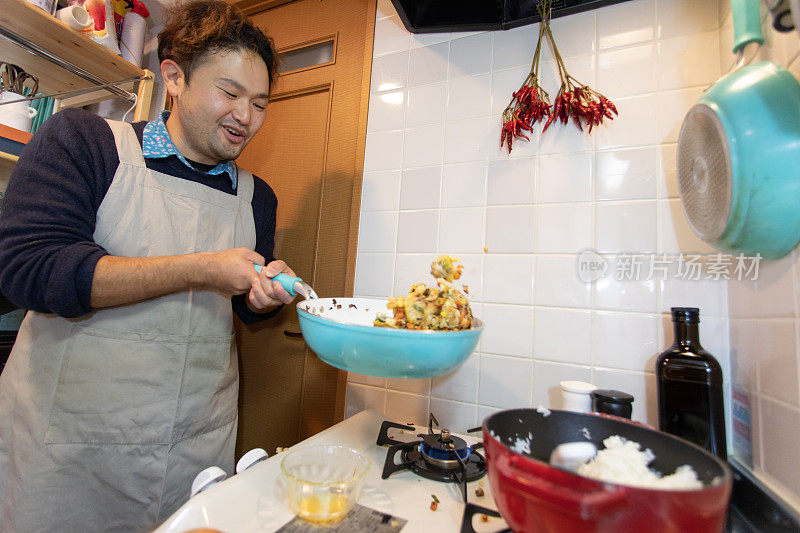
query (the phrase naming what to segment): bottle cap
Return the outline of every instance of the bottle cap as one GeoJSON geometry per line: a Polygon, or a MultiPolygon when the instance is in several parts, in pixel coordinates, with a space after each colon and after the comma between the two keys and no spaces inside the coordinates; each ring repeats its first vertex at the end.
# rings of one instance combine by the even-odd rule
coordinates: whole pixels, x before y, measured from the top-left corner
{"type": "Polygon", "coordinates": [[[691,307],[672,307],[671,310],[673,322],[698,323],[700,322],[699,313],[699,308],[691,307]]]}
{"type": "Polygon", "coordinates": [[[249,468],[255,464],[268,458],[267,452],[261,448],[254,448],[242,456],[236,465],[236,473],[238,474],[249,468]]]}
{"type": "Polygon", "coordinates": [[[597,388],[596,386],[590,383],[583,382],[579,381],[560,381],[560,388],[566,391],[575,393],[580,394],[585,394],[587,395],[597,388]]]}
{"type": "Polygon", "coordinates": [[[191,486],[190,497],[192,497],[201,492],[207,489],[216,483],[226,479],[226,472],[217,466],[212,466],[200,472],[195,478],[191,486]]]}
{"type": "Polygon", "coordinates": [[[606,403],[617,404],[632,404],[634,399],[632,395],[618,390],[610,389],[599,389],[591,392],[592,398],[606,403]]]}

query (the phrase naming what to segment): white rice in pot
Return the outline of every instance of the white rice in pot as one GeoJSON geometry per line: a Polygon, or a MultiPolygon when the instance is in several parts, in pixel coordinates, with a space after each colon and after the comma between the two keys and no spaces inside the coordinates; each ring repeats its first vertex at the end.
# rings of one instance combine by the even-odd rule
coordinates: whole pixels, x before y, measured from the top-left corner
{"type": "Polygon", "coordinates": [[[639,443],[615,435],[607,438],[603,441],[605,449],[599,450],[594,458],[579,466],[576,472],[580,475],[607,482],[632,486],[665,490],[688,490],[701,489],[703,485],[693,468],[689,465],[682,465],[671,475],[663,476],[647,467],[656,457],[650,449],[642,451],[639,443]]]}

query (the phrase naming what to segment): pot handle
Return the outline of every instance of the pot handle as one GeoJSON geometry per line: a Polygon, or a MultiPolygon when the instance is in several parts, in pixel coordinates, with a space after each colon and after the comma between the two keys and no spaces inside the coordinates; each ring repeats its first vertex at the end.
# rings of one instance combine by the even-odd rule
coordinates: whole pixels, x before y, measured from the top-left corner
{"type": "Polygon", "coordinates": [[[556,484],[542,477],[540,472],[533,471],[529,465],[529,461],[518,455],[503,455],[498,458],[497,464],[497,470],[504,483],[512,486],[539,499],[564,509],[570,513],[578,513],[583,520],[591,520],[616,508],[627,499],[627,490],[622,487],[613,488],[608,486],[603,486],[585,491],[573,489],[567,486],[556,484]]]}
{"type": "Polygon", "coordinates": [[[764,40],[761,27],[761,21],[758,0],[731,0],[731,7],[733,19],[734,33],[734,40],[733,53],[740,53],[746,45],[753,42],[763,44],[764,40]]]}

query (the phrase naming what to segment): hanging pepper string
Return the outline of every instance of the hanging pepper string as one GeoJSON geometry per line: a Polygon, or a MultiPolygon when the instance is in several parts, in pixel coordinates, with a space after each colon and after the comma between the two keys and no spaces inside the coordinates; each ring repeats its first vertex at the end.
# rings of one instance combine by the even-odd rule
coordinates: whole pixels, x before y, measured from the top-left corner
{"type": "Polygon", "coordinates": [[[511,152],[513,140],[521,137],[526,140],[530,138],[523,132],[532,132],[535,123],[545,121],[542,133],[546,131],[553,122],[558,121],[565,125],[571,120],[582,131],[586,125],[590,133],[595,126],[602,124],[605,118],[612,120],[618,113],[613,103],[607,98],[570,75],[560,54],[550,27],[550,16],[553,0],[539,0],[537,7],[541,19],[537,44],[530,71],[519,90],[513,93],[511,101],[503,113],[500,146],[506,145],[508,152],[511,152]],[[548,94],[539,84],[539,64],[542,42],[545,37],[551,45],[555,58],[561,85],[552,106],[548,94]]]}

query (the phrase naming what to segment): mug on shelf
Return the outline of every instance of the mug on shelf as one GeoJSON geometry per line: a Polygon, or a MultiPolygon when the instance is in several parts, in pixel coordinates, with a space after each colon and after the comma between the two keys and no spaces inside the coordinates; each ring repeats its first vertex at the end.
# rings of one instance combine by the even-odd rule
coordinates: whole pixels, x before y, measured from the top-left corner
{"type": "Polygon", "coordinates": [[[28,105],[28,102],[23,95],[9,91],[3,91],[0,95],[0,124],[1,124],[27,132],[30,132],[32,120],[37,114],[36,110],[28,105]]]}

